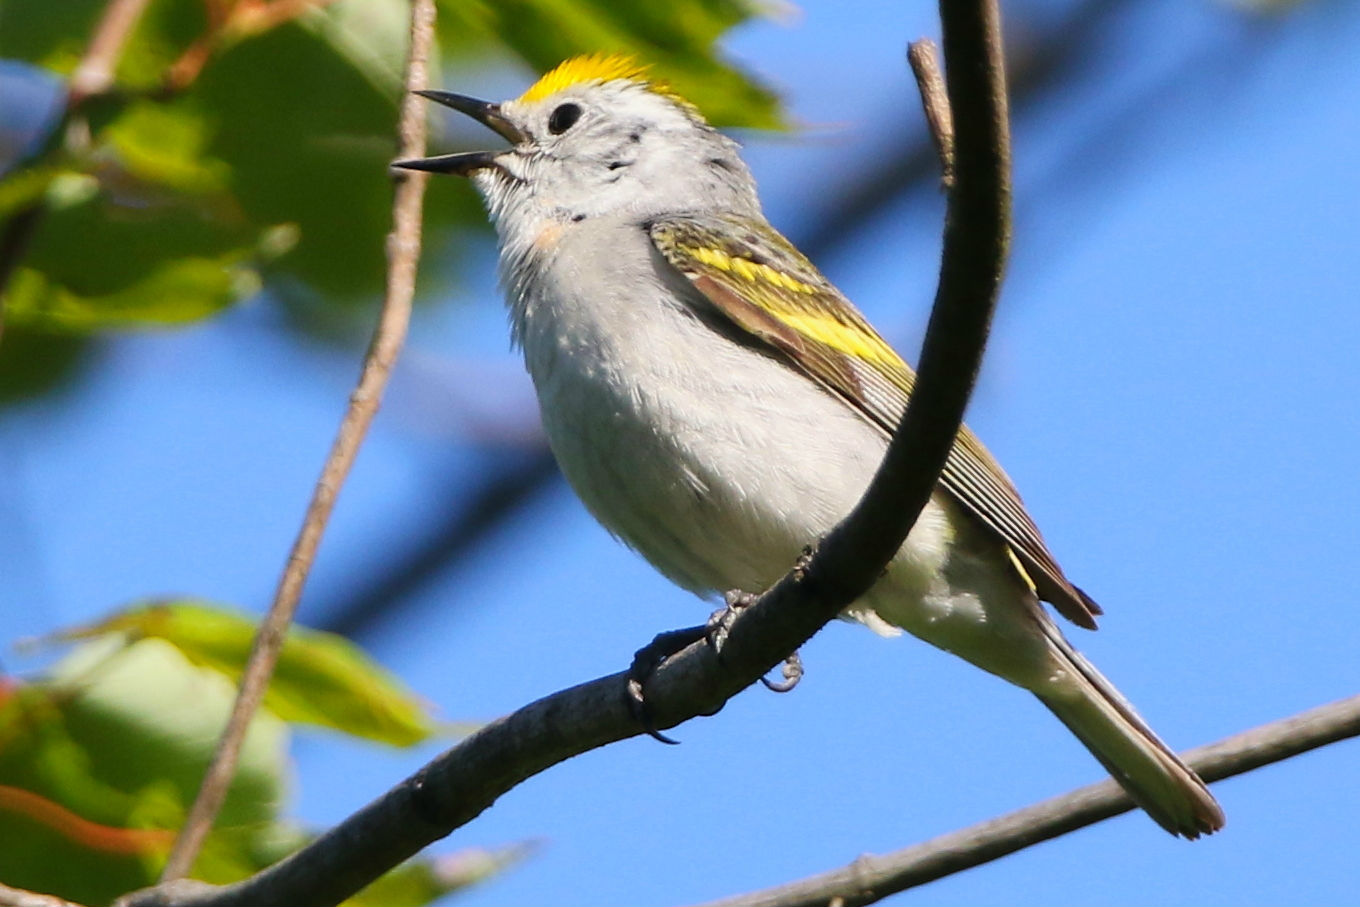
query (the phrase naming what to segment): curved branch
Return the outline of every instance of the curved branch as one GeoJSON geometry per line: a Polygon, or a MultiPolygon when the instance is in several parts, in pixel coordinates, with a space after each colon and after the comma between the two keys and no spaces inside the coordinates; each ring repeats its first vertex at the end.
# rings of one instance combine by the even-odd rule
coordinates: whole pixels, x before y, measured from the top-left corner
{"type": "MultiPolygon", "coordinates": [[[[193,805],[166,864],[161,880],[175,880],[187,874],[226,796],[249,724],[263,697],[338,494],[378,408],[389,375],[405,339],[413,297],[420,247],[424,175],[399,176],[393,207],[394,228],[388,238],[388,269],[386,290],[378,323],[355,390],[314,490],[307,512],[289,556],[269,611],[256,634],[233,708],[193,805]]],[[[421,156],[425,145],[425,115],[412,91],[426,85],[427,60],[433,41],[435,11],[433,0],[414,0],[410,44],[399,128],[400,153],[404,156],[421,156]]]]}
{"type": "MultiPolygon", "coordinates": [[[[1106,780],[988,821],[882,856],[865,855],[840,869],[765,890],[708,903],[703,907],[820,907],[832,903],[848,907],[870,904],[890,895],[956,873],[1136,808],[1132,801],[1113,780],[1106,780]]],[[[1184,753],[1184,759],[1208,782],[1244,773],[1343,739],[1360,736],[1360,694],[1277,721],[1184,753]]]]}

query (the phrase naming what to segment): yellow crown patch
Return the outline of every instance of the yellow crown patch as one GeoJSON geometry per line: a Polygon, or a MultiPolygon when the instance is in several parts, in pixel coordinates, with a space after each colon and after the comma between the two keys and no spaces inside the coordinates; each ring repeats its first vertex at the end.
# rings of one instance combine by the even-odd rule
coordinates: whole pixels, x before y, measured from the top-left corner
{"type": "Polygon", "coordinates": [[[569,58],[545,74],[517,99],[524,104],[542,100],[570,87],[587,83],[602,83],[618,80],[633,82],[692,111],[691,103],[674,92],[666,83],[648,78],[649,66],[640,63],[631,55],[598,53],[569,58]]]}

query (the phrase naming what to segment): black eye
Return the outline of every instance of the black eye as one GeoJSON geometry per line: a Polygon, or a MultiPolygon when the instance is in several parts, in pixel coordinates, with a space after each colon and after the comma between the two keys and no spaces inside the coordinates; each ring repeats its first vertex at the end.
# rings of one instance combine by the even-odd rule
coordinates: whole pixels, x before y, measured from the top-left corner
{"type": "Polygon", "coordinates": [[[580,106],[574,103],[563,103],[553,111],[548,122],[548,130],[555,135],[560,135],[576,123],[582,114],[582,110],[580,106]]]}

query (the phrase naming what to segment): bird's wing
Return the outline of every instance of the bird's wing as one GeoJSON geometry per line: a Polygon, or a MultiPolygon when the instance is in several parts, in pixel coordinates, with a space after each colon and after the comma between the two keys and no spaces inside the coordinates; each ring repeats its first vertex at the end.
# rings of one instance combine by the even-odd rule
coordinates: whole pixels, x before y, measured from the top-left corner
{"type": "MultiPolygon", "coordinates": [[[[661,218],[647,224],[653,243],[667,262],[686,277],[718,314],[753,340],[780,353],[783,359],[844,401],[888,436],[895,430],[914,384],[914,373],[853,306],[792,244],[770,226],[729,215],[705,214],[661,218]]],[[[941,476],[941,485],[1005,542],[1019,573],[1043,599],[1076,624],[1093,629],[1100,606],[1065,578],[1007,475],[967,426],[962,427],[941,476]]]]}

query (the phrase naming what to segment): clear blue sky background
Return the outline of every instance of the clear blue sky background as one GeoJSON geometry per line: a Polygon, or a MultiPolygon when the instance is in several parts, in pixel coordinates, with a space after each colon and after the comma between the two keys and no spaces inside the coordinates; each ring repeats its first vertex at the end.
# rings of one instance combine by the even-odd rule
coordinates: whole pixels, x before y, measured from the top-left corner
{"type": "MultiPolygon", "coordinates": [[[[1067,571],[1107,609],[1101,632],[1071,634],[1174,746],[1189,747],[1358,691],[1357,583],[1360,343],[1360,6],[1315,1],[1284,17],[1249,18],[1226,2],[1154,0],[1128,10],[1092,39],[1079,80],[1016,119],[1016,234],[1013,264],[970,422],[1007,467],[1067,571]]],[[[922,644],[835,624],[803,650],[809,676],[792,696],[747,691],[717,716],[678,728],[679,748],[635,739],[574,760],[524,784],[439,849],[543,839],[543,850],[513,873],[462,897],[465,904],[681,904],[777,883],[927,838],[1100,778],[1098,766],[1034,700],[922,644]]],[[[300,347],[265,301],[188,331],[131,336],[110,344],[72,394],[0,413],[0,640],[39,633],[148,594],[189,593],[260,609],[267,601],[354,374],[358,351],[300,347]]],[[[658,630],[697,622],[709,608],[667,584],[596,526],[560,485],[364,642],[450,719],[490,718],[558,688],[618,669],[658,630]]],[[[1224,833],[1194,844],[1173,840],[1139,814],[1120,818],[896,898],[898,904],[1357,904],[1355,742],[1349,742],[1215,786],[1229,817],[1224,833]]],[[[343,495],[303,607],[304,622],[324,623],[327,606],[440,510],[458,506],[486,465],[534,436],[532,391],[507,343],[488,247],[468,265],[460,295],[423,308],[382,416],[343,495]]],[[[905,40],[936,31],[932,5],[808,0],[791,24],[753,23],[730,36],[728,50],[782,91],[804,134],[745,137],[772,221],[796,238],[857,171],[921,134],[920,114],[903,60],[905,40]]],[[[896,203],[820,265],[910,358],[917,350],[935,277],[941,201],[929,190],[896,203]]],[[[316,825],[337,821],[427,759],[303,733],[298,744],[298,815],[316,825]]],[[[446,72],[449,88],[492,97],[520,90],[530,73],[446,72]]],[[[1067,3],[1012,4],[1013,49],[1057,19],[1067,3]]]]}

